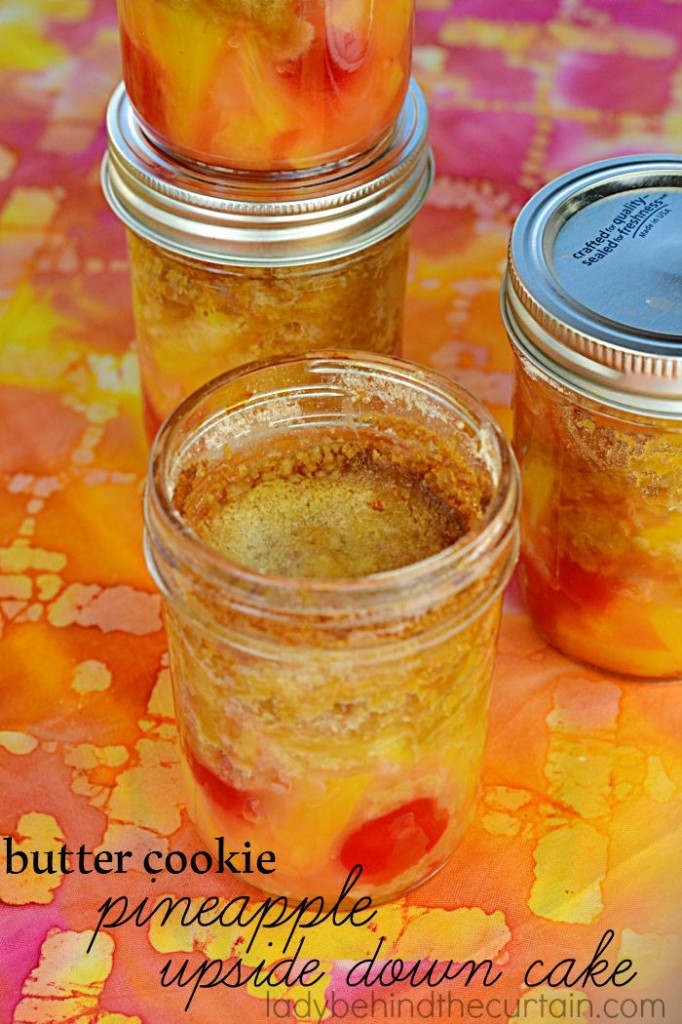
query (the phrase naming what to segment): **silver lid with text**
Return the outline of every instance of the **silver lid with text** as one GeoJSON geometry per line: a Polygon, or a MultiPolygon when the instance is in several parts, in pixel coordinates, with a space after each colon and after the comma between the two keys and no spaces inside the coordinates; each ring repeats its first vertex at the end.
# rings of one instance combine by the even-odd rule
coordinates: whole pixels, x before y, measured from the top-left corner
{"type": "Polygon", "coordinates": [[[580,392],[617,407],[659,415],[682,416],[682,156],[653,154],[618,158],[581,167],[549,183],[527,202],[515,223],[510,240],[508,267],[503,290],[503,313],[512,341],[546,372],[580,392]]]}

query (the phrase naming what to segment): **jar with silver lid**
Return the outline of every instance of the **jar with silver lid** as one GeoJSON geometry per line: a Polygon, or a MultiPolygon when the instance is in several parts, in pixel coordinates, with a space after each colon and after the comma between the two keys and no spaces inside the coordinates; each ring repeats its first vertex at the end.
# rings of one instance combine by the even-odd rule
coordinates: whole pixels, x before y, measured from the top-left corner
{"type": "Polygon", "coordinates": [[[513,229],[502,299],[503,314],[515,356],[514,441],[523,480],[521,580],[531,615],[539,631],[563,652],[581,661],[619,674],[652,679],[682,679],[682,156],[645,155],[598,162],[564,175],[541,189],[523,209],[513,229]]]}
{"type": "Polygon", "coordinates": [[[255,360],[334,347],[400,354],[410,223],[427,196],[434,172],[427,140],[427,108],[414,82],[390,137],[360,158],[339,168],[311,171],[308,175],[228,172],[179,163],[153,146],[145,135],[122,85],[113,95],[107,116],[108,148],[101,179],[107,200],[128,229],[134,311],[147,429],[152,436],[167,413],[196,388],[218,374],[255,360]]]}

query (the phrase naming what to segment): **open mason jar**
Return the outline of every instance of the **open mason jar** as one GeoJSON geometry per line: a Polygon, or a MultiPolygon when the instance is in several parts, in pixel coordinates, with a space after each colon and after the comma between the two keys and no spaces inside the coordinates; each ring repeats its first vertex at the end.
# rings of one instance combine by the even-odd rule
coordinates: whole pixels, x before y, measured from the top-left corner
{"type": "Polygon", "coordinates": [[[434,171],[426,139],[427,111],[421,92],[413,86],[389,141],[343,169],[295,179],[191,170],[162,155],[146,138],[121,85],[112,98],[108,114],[109,151],[103,166],[103,187],[109,203],[128,229],[134,311],[146,422],[150,437],[177,402],[214,376],[245,363],[282,354],[338,347],[398,354],[401,344],[410,224],[428,194],[434,171]]]}
{"type": "Polygon", "coordinates": [[[530,612],[539,631],[564,653],[602,669],[642,678],[679,679],[682,669],[682,158],[653,155],[615,159],[583,167],[548,184],[523,209],[513,230],[502,307],[515,356],[514,438],[523,480],[521,579],[530,612]]]}
{"type": "Polygon", "coordinates": [[[188,812],[206,841],[220,835],[276,854],[276,872],[263,880],[264,887],[283,895],[337,895],[356,864],[363,868],[356,891],[383,900],[416,886],[444,864],[467,827],[474,809],[487,724],[490,685],[503,591],[517,558],[517,468],[506,440],[483,405],[445,378],[396,359],[336,352],[258,364],[223,375],[186,400],[164,424],[153,445],[145,503],[146,549],[149,566],[163,595],[188,812]]]}
{"type": "Polygon", "coordinates": [[[411,65],[413,0],[152,0],[118,0],[124,77],[130,98],[150,137],[164,149],[183,158],[238,169],[264,171],[298,169],[334,163],[365,152],[389,133],[407,93],[411,65]]]}

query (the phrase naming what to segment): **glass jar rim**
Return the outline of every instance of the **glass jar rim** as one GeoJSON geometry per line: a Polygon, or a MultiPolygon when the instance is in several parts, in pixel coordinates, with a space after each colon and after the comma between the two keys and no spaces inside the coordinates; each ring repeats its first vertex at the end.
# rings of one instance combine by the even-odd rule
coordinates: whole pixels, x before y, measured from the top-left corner
{"type": "Polygon", "coordinates": [[[461,574],[462,584],[450,592],[463,589],[477,569],[481,558],[500,550],[516,525],[520,487],[515,457],[500,427],[485,405],[455,382],[437,372],[402,359],[361,352],[327,351],[299,354],[250,363],[216,377],[184,400],[164,421],[152,444],[145,496],[145,518],[148,535],[157,528],[171,532],[175,562],[208,576],[220,585],[236,587],[253,597],[255,591],[265,587],[269,594],[307,595],[299,610],[300,614],[320,615],[320,605],[310,604],[310,597],[321,601],[339,595],[372,605],[373,601],[386,600],[415,583],[423,588],[447,578],[452,589],[452,576],[461,574]],[[360,577],[335,578],[297,577],[262,572],[240,565],[203,541],[185,522],[174,507],[170,490],[163,485],[179,432],[202,402],[240,379],[264,370],[301,364],[321,372],[333,366],[334,370],[378,372],[412,388],[418,385],[423,392],[446,404],[470,425],[484,432],[489,445],[487,455],[497,461],[497,479],[493,467],[489,467],[495,491],[482,517],[458,541],[427,558],[391,570],[360,577]]]}

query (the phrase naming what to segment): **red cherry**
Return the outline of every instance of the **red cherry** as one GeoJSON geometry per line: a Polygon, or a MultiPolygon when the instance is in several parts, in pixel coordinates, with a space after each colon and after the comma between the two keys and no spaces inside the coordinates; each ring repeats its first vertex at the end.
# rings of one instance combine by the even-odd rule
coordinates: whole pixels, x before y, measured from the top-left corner
{"type": "Polygon", "coordinates": [[[258,816],[258,800],[246,791],[237,788],[227,783],[195,758],[194,754],[187,748],[185,752],[186,759],[196,781],[205,791],[208,797],[225,812],[232,816],[251,821],[258,816]]]}
{"type": "Polygon", "coordinates": [[[559,588],[564,595],[579,606],[591,606],[597,611],[603,610],[613,597],[613,583],[602,575],[585,569],[579,564],[567,558],[562,558],[559,563],[557,572],[559,588]]]}
{"type": "Polygon", "coordinates": [[[402,873],[418,863],[437,843],[445,831],[448,823],[448,813],[431,798],[420,798],[399,807],[384,815],[366,822],[353,832],[344,842],[340,856],[342,864],[350,870],[357,864],[361,865],[365,875],[378,881],[387,879],[402,873]]]}

